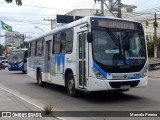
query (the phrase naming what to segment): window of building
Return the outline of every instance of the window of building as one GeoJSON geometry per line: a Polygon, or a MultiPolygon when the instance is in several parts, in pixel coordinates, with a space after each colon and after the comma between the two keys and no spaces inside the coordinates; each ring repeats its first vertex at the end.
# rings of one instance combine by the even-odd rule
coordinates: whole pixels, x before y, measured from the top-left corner
{"type": "Polygon", "coordinates": [[[133,9],[131,8],[127,8],[127,12],[133,12],[133,9]]]}
{"type": "Polygon", "coordinates": [[[149,38],[148,33],[146,36],[146,39],[148,42],[149,38]]]}

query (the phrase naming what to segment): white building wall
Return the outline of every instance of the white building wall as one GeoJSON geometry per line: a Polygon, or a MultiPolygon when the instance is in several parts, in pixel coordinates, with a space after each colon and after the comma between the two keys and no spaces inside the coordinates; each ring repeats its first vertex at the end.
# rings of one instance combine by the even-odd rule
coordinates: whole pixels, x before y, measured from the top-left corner
{"type": "Polygon", "coordinates": [[[20,34],[20,32],[5,32],[5,44],[8,45],[12,46],[13,47],[17,47],[21,45],[24,41],[23,34],[20,34]]]}

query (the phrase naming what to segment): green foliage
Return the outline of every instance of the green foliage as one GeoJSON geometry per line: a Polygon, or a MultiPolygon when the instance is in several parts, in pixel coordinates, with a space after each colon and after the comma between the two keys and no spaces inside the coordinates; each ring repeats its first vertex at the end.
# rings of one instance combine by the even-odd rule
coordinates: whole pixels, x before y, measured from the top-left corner
{"type": "Polygon", "coordinates": [[[160,38],[156,36],[153,36],[153,40],[155,44],[160,44],[160,38]]]}
{"type": "MultiPolygon", "coordinates": [[[[22,5],[22,0],[15,0],[17,5],[22,5]]],[[[8,3],[12,3],[13,0],[4,0],[8,3]]]]}
{"type": "Polygon", "coordinates": [[[0,44],[0,55],[1,57],[5,48],[4,46],[0,44]]]}
{"type": "Polygon", "coordinates": [[[44,112],[47,114],[51,114],[51,112],[53,108],[54,107],[50,104],[46,104],[44,107],[44,112]]]}
{"type": "Polygon", "coordinates": [[[149,57],[153,57],[154,55],[154,42],[147,42],[148,55],[149,57]]]}
{"type": "Polygon", "coordinates": [[[16,48],[18,49],[23,48],[27,48],[28,47],[28,43],[26,42],[22,43],[19,47],[16,48]]]}

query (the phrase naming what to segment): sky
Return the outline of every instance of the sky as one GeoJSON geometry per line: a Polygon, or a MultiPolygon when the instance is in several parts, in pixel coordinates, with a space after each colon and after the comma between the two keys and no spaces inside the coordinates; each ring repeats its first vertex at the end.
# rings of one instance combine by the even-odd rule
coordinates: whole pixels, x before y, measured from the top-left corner
{"type": "MultiPolygon", "coordinates": [[[[19,31],[19,32],[28,36],[34,37],[39,35],[43,33],[43,32],[47,32],[52,29],[51,28],[50,21],[44,21],[44,19],[54,19],[57,13],[58,14],[64,14],[74,9],[78,9],[89,8],[91,9],[100,7],[99,3],[95,5],[95,4],[94,0],[22,0],[22,6],[18,6],[16,5],[14,0],[11,4],[6,3],[5,0],[0,0],[0,20],[11,26],[13,31],[19,31]],[[39,28],[34,28],[37,27],[39,28]]],[[[122,0],[120,1],[124,4],[137,5],[137,7],[136,11],[142,11],[153,8],[158,7],[160,7],[160,0],[122,0]]],[[[0,43],[1,43],[5,42],[4,41],[2,37],[0,39],[0,43]]],[[[1,34],[4,34],[4,30],[1,29],[1,34]]]]}

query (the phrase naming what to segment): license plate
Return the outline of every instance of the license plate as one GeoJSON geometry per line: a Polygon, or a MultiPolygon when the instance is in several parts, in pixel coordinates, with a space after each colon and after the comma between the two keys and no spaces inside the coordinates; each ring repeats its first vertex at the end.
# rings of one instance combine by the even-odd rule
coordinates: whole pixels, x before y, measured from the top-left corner
{"type": "Polygon", "coordinates": [[[130,89],[130,85],[123,85],[119,87],[122,89],[130,89]]]}

